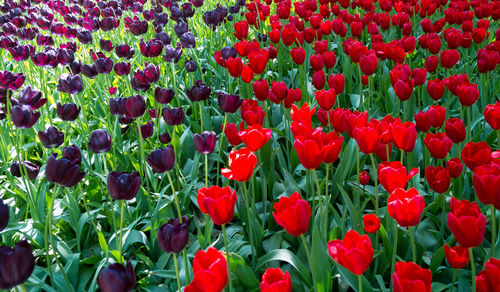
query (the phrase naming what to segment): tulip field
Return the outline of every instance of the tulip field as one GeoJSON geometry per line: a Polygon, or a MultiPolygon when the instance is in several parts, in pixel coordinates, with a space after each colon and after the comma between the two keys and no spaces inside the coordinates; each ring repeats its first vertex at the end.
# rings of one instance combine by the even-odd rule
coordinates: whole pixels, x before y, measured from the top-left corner
{"type": "Polygon", "coordinates": [[[478,0],[4,0],[0,7],[0,288],[9,291],[83,291],[288,292],[293,291],[500,292],[500,1],[478,0]]]}

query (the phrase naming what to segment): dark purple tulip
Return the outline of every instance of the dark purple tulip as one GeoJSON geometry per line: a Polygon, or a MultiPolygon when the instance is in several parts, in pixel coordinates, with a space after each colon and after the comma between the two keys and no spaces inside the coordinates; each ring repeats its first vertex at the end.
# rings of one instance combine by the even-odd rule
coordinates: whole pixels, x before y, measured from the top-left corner
{"type": "Polygon", "coordinates": [[[222,111],[229,113],[235,113],[239,108],[242,102],[242,101],[239,96],[240,95],[233,95],[221,92],[217,92],[218,98],[218,103],[222,111]]]}
{"type": "Polygon", "coordinates": [[[4,204],[3,200],[0,199],[0,231],[4,230],[7,225],[8,225],[9,219],[9,207],[5,204],[4,204]]]}
{"type": "Polygon", "coordinates": [[[166,104],[170,103],[173,98],[175,94],[174,90],[168,88],[164,88],[156,87],[154,92],[154,96],[156,101],[161,104],[166,104]]]}
{"type": "Polygon", "coordinates": [[[123,45],[118,45],[115,47],[115,51],[118,56],[123,58],[130,59],[134,56],[135,52],[136,51],[127,44],[121,44],[123,45]]]}
{"type": "Polygon", "coordinates": [[[73,75],[77,75],[80,74],[82,65],[81,61],[74,61],[69,65],[70,71],[73,75]]]}
{"type": "Polygon", "coordinates": [[[107,180],[107,184],[108,192],[111,197],[116,200],[131,200],[136,196],[141,184],[141,178],[136,170],[133,174],[125,172],[120,173],[115,171],[113,171],[108,174],[107,180]]]}
{"type": "Polygon", "coordinates": [[[77,105],[73,103],[69,103],[62,105],[59,103],[57,103],[57,114],[62,120],[67,121],[74,121],[78,116],[80,112],[81,108],[77,106],[77,105]]]}
{"type": "Polygon", "coordinates": [[[204,0],[191,0],[191,4],[192,3],[194,7],[200,7],[204,4],[204,0]]]}
{"type": "Polygon", "coordinates": [[[92,39],[92,35],[90,31],[83,29],[77,30],[76,37],[80,42],[84,44],[88,44],[92,43],[93,37],[92,39]]]}
{"type": "Polygon", "coordinates": [[[176,48],[174,48],[169,44],[165,46],[165,55],[163,56],[165,61],[177,63],[179,61],[182,54],[182,48],[178,42],[176,48]]]}
{"type": "Polygon", "coordinates": [[[85,76],[91,79],[95,78],[99,73],[98,72],[96,68],[95,64],[85,64],[81,66],[81,73],[85,76]]]}
{"type": "Polygon", "coordinates": [[[159,79],[159,66],[155,66],[154,64],[147,63],[146,66],[142,72],[142,74],[146,81],[150,83],[154,83],[158,81],[159,79]]]}
{"type": "Polygon", "coordinates": [[[74,53],[73,51],[67,48],[63,48],[65,49],[60,49],[58,54],[59,60],[62,65],[68,65],[75,61],[74,53]]]}
{"type": "Polygon", "coordinates": [[[169,133],[167,132],[164,133],[160,135],[159,134],[159,139],[161,143],[166,144],[170,143],[171,142],[171,138],[169,133]]]}
{"type": "Polygon", "coordinates": [[[59,57],[57,51],[54,49],[49,49],[45,51],[45,53],[47,57],[47,62],[45,66],[47,66],[51,68],[54,68],[58,66],[59,62],[59,57]]]}
{"type": "Polygon", "coordinates": [[[37,66],[42,67],[47,66],[49,62],[49,57],[46,52],[40,52],[31,56],[31,59],[33,63],[37,66]]]}
{"type": "Polygon", "coordinates": [[[12,38],[7,36],[2,36],[4,37],[0,37],[0,46],[1,48],[6,49],[16,46],[17,44],[15,40],[15,39],[12,38]]]}
{"type": "Polygon", "coordinates": [[[24,87],[21,91],[18,96],[18,102],[24,105],[28,106],[33,110],[35,110],[41,107],[46,103],[47,99],[42,99],[42,92],[37,89],[35,89],[28,85],[24,87]]]}
{"type": "Polygon", "coordinates": [[[194,102],[195,101],[200,101],[205,100],[209,98],[211,93],[211,88],[205,85],[202,80],[197,80],[191,89],[186,89],[186,93],[189,99],[194,102]]]}
{"type": "Polygon", "coordinates": [[[60,75],[58,84],[57,89],[61,92],[65,92],[71,94],[76,94],[82,91],[83,89],[83,82],[80,75],[71,75],[64,73],[60,75]]]}
{"type": "Polygon", "coordinates": [[[124,105],[125,106],[124,113],[126,117],[131,118],[136,118],[141,116],[145,113],[146,107],[145,101],[143,97],[140,95],[136,95],[127,98],[124,105]]]}
{"type": "Polygon", "coordinates": [[[100,28],[104,31],[109,31],[118,27],[120,22],[119,19],[112,17],[104,17],[99,23],[100,28]]]}
{"type": "Polygon", "coordinates": [[[99,43],[101,50],[108,52],[111,52],[113,49],[114,48],[112,42],[109,40],[101,39],[99,42],[99,43]]]}
{"type": "Polygon", "coordinates": [[[188,32],[188,27],[187,23],[181,22],[180,22],[175,25],[174,26],[174,30],[175,34],[179,37],[183,35],[184,33],[188,32]]]}
{"type": "Polygon", "coordinates": [[[151,86],[151,84],[143,79],[142,78],[140,79],[135,77],[135,73],[134,72],[134,76],[131,80],[131,87],[135,90],[143,92],[146,92],[151,86]]]}
{"type": "Polygon", "coordinates": [[[163,49],[163,42],[157,39],[151,39],[146,44],[142,38],[139,45],[141,53],[143,56],[152,58],[156,57],[160,55],[163,49]]]}
{"type": "Polygon", "coordinates": [[[16,47],[12,47],[8,49],[12,57],[15,61],[22,61],[27,60],[30,56],[32,52],[34,52],[29,45],[17,45],[16,47]]]}
{"type": "Polygon", "coordinates": [[[236,58],[237,54],[237,53],[236,49],[232,46],[228,46],[221,49],[221,54],[222,58],[226,60],[230,58],[236,58]]]}
{"type": "Polygon", "coordinates": [[[176,5],[172,5],[170,8],[170,15],[171,19],[172,19],[177,22],[182,21],[184,17],[183,13],[179,8],[176,3],[176,5]]]}
{"type": "MultiPolygon", "coordinates": [[[[159,26],[163,27],[164,26],[168,23],[168,14],[166,13],[159,13],[155,15],[155,23],[159,26]]],[[[159,7],[161,7],[160,5],[159,7]]]]}
{"type": "Polygon", "coordinates": [[[37,40],[36,41],[39,46],[41,46],[54,45],[54,41],[52,37],[53,36],[46,36],[42,34],[38,34],[37,36],[37,40]]]}
{"type": "Polygon", "coordinates": [[[154,127],[152,122],[150,121],[145,124],[140,126],[141,135],[142,139],[146,139],[152,136],[153,134],[154,127]]]}
{"type": "Polygon", "coordinates": [[[195,36],[194,36],[192,32],[188,31],[180,36],[180,41],[183,47],[186,48],[194,48],[196,44],[195,36]]]}
{"type": "Polygon", "coordinates": [[[171,108],[173,109],[164,108],[162,112],[162,116],[165,121],[168,125],[179,125],[183,123],[185,116],[184,109],[181,107],[177,108],[171,108]]]}
{"type": "MultiPolygon", "coordinates": [[[[24,163],[24,167],[26,167],[27,175],[28,173],[28,178],[31,180],[35,179],[38,175],[40,168],[40,167],[33,163],[29,161],[25,161],[24,163]]],[[[21,177],[21,168],[22,166],[17,160],[10,165],[10,171],[13,176],[17,177],[21,177]]],[[[23,174],[24,173],[24,169],[22,169],[23,174]]]]}
{"type": "Polygon", "coordinates": [[[12,107],[11,114],[11,118],[14,124],[17,128],[31,128],[38,120],[40,116],[40,112],[33,112],[32,110],[18,106],[17,105],[12,107]]]}
{"type": "Polygon", "coordinates": [[[100,74],[106,74],[110,73],[113,69],[113,60],[109,58],[100,58],[95,61],[95,65],[96,71],[100,74]]]}
{"type": "Polygon", "coordinates": [[[136,18],[133,20],[130,18],[125,18],[125,27],[129,29],[130,32],[136,36],[146,33],[148,29],[148,22],[146,21],[140,21],[140,20],[136,18]]]}
{"type": "Polygon", "coordinates": [[[63,158],[65,158],[77,164],[80,164],[82,160],[81,156],[81,152],[78,146],[74,145],[69,145],[71,146],[64,147],[63,152],[63,158]]]}
{"type": "Polygon", "coordinates": [[[64,133],[57,130],[54,126],[50,126],[45,132],[40,131],[38,132],[38,136],[44,147],[49,148],[58,147],[64,143],[64,133]]]}
{"type": "Polygon", "coordinates": [[[182,251],[186,246],[188,242],[189,237],[189,233],[188,228],[189,222],[186,216],[182,216],[182,224],[178,218],[171,219],[165,224],[160,227],[157,234],[157,239],[160,246],[162,250],[168,253],[178,253],[182,251]]]}
{"type": "Polygon", "coordinates": [[[216,145],[217,140],[216,135],[216,133],[212,131],[205,131],[200,134],[194,134],[193,137],[193,143],[196,150],[202,154],[206,154],[211,153],[214,149],[216,145]]]}
{"type": "Polygon", "coordinates": [[[109,104],[110,112],[114,115],[121,116],[125,114],[125,104],[127,99],[125,98],[117,98],[113,99],[110,99],[109,104]]]}
{"type": "Polygon", "coordinates": [[[98,280],[98,285],[102,292],[127,292],[131,291],[135,288],[136,282],[136,278],[134,269],[130,260],[127,260],[126,267],[121,264],[117,263],[111,264],[107,268],[102,270],[99,275],[98,280]]]}
{"type": "Polygon", "coordinates": [[[34,270],[35,262],[31,247],[27,240],[21,240],[12,248],[5,246],[0,246],[0,289],[10,289],[25,282],[30,276],[34,270]]]}
{"type": "Polygon", "coordinates": [[[22,73],[18,73],[16,74],[9,71],[0,71],[0,88],[5,89],[16,90],[20,88],[24,83],[25,79],[25,77],[22,73]]]}
{"type": "Polygon", "coordinates": [[[111,137],[107,131],[102,129],[99,129],[92,132],[88,143],[88,147],[92,152],[97,153],[106,152],[110,150],[112,145],[112,141],[111,137]]]}
{"type": "Polygon", "coordinates": [[[166,33],[162,31],[163,32],[156,33],[155,38],[158,39],[163,42],[164,45],[170,45],[171,43],[171,38],[166,33]]]}
{"type": "Polygon", "coordinates": [[[187,72],[195,72],[197,70],[197,66],[196,62],[192,59],[186,62],[185,63],[185,67],[187,72]]]}
{"type": "Polygon", "coordinates": [[[17,28],[12,23],[8,22],[2,25],[2,30],[7,36],[11,35],[15,35],[17,31],[17,28]]]}
{"type": "Polygon", "coordinates": [[[19,30],[17,34],[20,39],[23,40],[32,40],[36,37],[36,33],[34,29],[33,28],[29,28],[25,29],[19,30]]]}
{"type": "Polygon", "coordinates": [[[45,170],[46,177],[48,181],[67,187],[71,187],[75,185],[84,178],[85,172],[79,171],[80,165],[76,160],[71,160],[65,157],[57,160],[57,153],[53,153],[48,159],[45,170]]]}
{"type": "Polygon", "coordinates": [[[147,163],[151,166],[154,171],[158,173],[162,173],[172,169],[174,165],[175,161],[175,155],[173,147],[169,145],[164,148],[155,150],[149,154],[146,158],[147,163]]]}
{"type": "Polygon", "coordinates": [[[119,62],[121,63],[116,63],[114,66],[114,70],[116,74],[120,76],[127,75],[130,73],[131,66],[130,63],[124,62],[119,62]]]}
{"type": "Polygon", "coordinates": [[[189,18],[194,16],[194,12],[195,12],[192,5],[188,2],[182,4],[182,9],[184,17],[189,18]]]}

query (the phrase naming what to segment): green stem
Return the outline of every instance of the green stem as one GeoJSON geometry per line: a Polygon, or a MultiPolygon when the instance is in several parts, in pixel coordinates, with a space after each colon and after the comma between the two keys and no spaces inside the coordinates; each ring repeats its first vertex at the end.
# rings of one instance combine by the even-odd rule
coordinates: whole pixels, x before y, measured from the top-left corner
{"type": "Polygon", "coordinates": [[[378,201],[378,175],[376,166],[374,156],[373,154],[370,154],[372,165],[374,177],[375,196],[375,215],[379,216],[378,215],[378,208],[379,210],[378,201]]]}
{"type": "Polygon", "coordinates": [[[472,140],[471,133],[471,116],[470,107],[466,107],[467,117],[467,141],[471,141],[472,140]]]}
{"type": "Polygon", "coordinates": [[[143,161],[145,161],[144,156],[143,145],[143,141],[142,134],[139,121],[140,120],[136,119],[137,130],[139,139],[139,149],[140,153],[139,168],[139,172],[142,178],[144,176],[143,169],[142,164],[143,166],[143,161]]]}
{"type": "Polygon", "coordinates": [[[495,209],[493,205],[494,204],[490,204],[490,209],[492,224],[492,235],[490,253],[490,257],[493,257],[494,255],[494,251],[496,244],[496,222],[495,209]]]}
{"type": "Polygon", "coordinates": [[[358,292],[362,292],[362,286],[363,288],[362,283],[362,276],[360,275],[358,275],[358,285],[359,289],[358,292]]]}
{"type": "Polygon", "coordinates": [[[411,226],[409,226],[408,229],[410,237],[412,253],[412,259],[416,264],[416,247],[413,232],[413,230],[411,226]]]}
{"type": "MultiPolygon", "coordinates": [[[[244,191],[245,201],[245,205],[247,214],[248,226],[248,233],[250,238],[250,242],[252,246],[252,251],[254,255],[257,255],[256,248],[254,242],[252,224],[250,218],[250,211],[249,202],[248,193],[246,185],[246,182],[242,182],[244,191]]],[[[252,259],[252,264],[254,264],[257,256],[253,256],[252,259]]]]}
{"type": "Polygon", "coordinates": [[[457,269],[453,269],[452,282],[449,289],[449,292],[451,292],[455,289],[454,288],[456,282],[458,271],[457,269]]]}
{"type": "Polygon", "coordinates": [[[181,292],[181,285],[179,273],[179,269],[177,259],[177,253],[173,253],[174,259],[174,265],[176,274],[176,278],[178,287],[178,291],[181,292]]]}
{"type": "Polygon", "coordinates": [[[205,166],[205,187],[208,188],[208,154],[204,154],[205,166]]]}
{"type": "Polygon", "coordinates": [[[182,222],[182,218],[180,206],[179,200],[177,196],[173,182],[170,175],[168,171],[167,172],[167,176],[173,193],[175,202],[178,215],[180,222],[182,222]]]}
{"type": "Polygon", "coordinates": [[[217,172],[216,185],[218,185],[220,170],[220,158],[222,147],[223,142],[225,134],[225,130],[227,122],[228,115],[226,112],[224,118],[223,129],[221,135],[221,137],[219,142],[219,146],[217,158],[217,172]]]}
{"type": "Polygon", "coordinates": [[[125,210],[124,204],[124,200],[120,200],[120,223],[119,230],[120,228],[119,238],[117,238],[118,244],[118,253],[120,257],[119,262],[119,263],[123,263],[124,261],[124,257],[122,254],[122,242],[123,232],[124,214],[124,208],[125,210]]]}
{"type": "MultiPolygon", "coordinates": [[[[310,251],[306,240],[304,234],[301,234],[300,236],[302,243],[303,243],[306,255],[307,258],[311,269],[311,274],[313,270],[313,263],[311,257],[310,251]]],[[[317,290],[316,285],[315,283],[314,284],[314,288],[315,292],[317,290]]],[[[314,281],[315,282],[314,275],[313,273],[313,283],[314,281]]]]}
{"type": "Polygon", "coordinates": [[[226,254],[228,270],[228,277],[229,287],[229,291],[230,291],[234,290],[232,288],[231,273],[230,256],[230,255],[228,247],[226,230],[225,225],[224,223],[222,226],[222,227],[224,243],[226,254]]]}
{"type": "Polygon", "coordinates": [[[328,238],[328,214],[329,216],[328,209],[329,201],[326,200],[330,197],[328,195],[329,187],[329,172],[330,164],[327,164],[325,180],[325,213],[323,219],[324,217],[324,227],[323,225],[325,232],[325,238],[328,238]]]}
{"type": "MultiPolygon", "coordinates": [[[[391,275],[393,275],[396,261],[397,248],[398,242],[398,226],[396,221],[394,220],[395,227],[394,234],[394,244],[392,257],[391,266],[391,275]]],[[[392,281],[391,284],[392,286],[392,281]]]]}
{"type": "Polygon", "coordinates": [[[318,193],[318,208],[320,211],[322,207],[321,200],[321,194],[322,190],[321,190],[317,174],[315,169],[314,168],[313,173],[315,180],[316,186],[318,193]]]}
{"type": "Polygon", "coordinates": [[[200,101],[199,103],[200,117],[200,121],[201,131],[202,133],[204,128],[203,125],[203,118],[202,105],[202,101],[200,101]]]}
{"type": "Polygon", "coordinates": [[[17,290],[19,290],[21,292],[26,292],[28,291],[24,284],[20,284],[17,286],[17,290]]]}
{"type": "Polygon", "coordinates": [[[470,258],[471,268],[472,292],[474,292],[476,291],[475,274],[475,266],[473,252],[473,247],[469,247],[469,254],[470,258]]]}

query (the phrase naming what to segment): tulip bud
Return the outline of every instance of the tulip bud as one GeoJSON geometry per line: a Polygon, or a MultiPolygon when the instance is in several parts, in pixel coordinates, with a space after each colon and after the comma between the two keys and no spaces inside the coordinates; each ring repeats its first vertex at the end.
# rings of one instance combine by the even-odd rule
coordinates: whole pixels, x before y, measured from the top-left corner
{"type": "Polygon", "coordinates": [[[95,153],[97,153],[106,152],[110,150],[112,145],[112,141],[111,137],[107,131],[105,130],[100,129],[92,132],[88,143],[89,150],[90,150],[95,153]]]}
{"type": "Polygon", "coordinates": [[[49,148],[58,147],[64,143],[64,133],[57,130],[57,128],[51,126],[44,132],[40,131],[38,132],[38,136],[40,140],[44,147],[49,148]]]}
{"type": "Polygon", "coordinates": [[[363,185],[363,186],[368,184],[370,180],[370,176],[369,176],[368,172],[364,171],[362,171],[359,175],[360,184],[363,185]]]}
{"type": "Polygon", "coordinates": [[[14,124],[17,128],[31,128],[38,120],[40,116],[40,112],[33,112],[32,110],[16,105],[12,107],[11,114],[11,118],[14,124]]]}
{"type": "Polygon", "coordinates": [[[189,222],[186,216],[182,216],[182,221],[179,220],[179,218],[170,219],[166,224],[162,225],[158,231],[157,235],[157,239],[160,246],[163,251],[170,253],[178,253],[182,251],[186,246],[188,242],[189,236],[188,225],[189,227],[189,222]]]}
{"type": "Polygon", "coordinates": [[[101,291],[106,292],[113,292],[122,291],[127,292],[131,291],[135,288],[136,282],[136,277],[134,269],[130,260],[127,260],[126,267],[121,264],[117,263],[109,265],[107,268],[102,270],[99,275],[98,280],[98,284],[101,291]]]}
{"type": "Polygon", "coordinates": [[[62,105],[61,103],[57,103],[57,114],[62,120],[67,121],[74,121],[78,116],[80,112],[81,108],[77,106],[77,105],[73,103],[69,103],[62,105]]]}
{"type": "Polygon", "coordinates": [[[183,123],[185,116],[184,109],[181,107],[177,108],[173,108],[171,109],[165,108],[163,109],[162,116],[165,121],[168,125],[179,125],[183,123]]]}
{"type": "Polygon", "coordinates": [[[167,171],[173,168],[175,161],[175,155],[173,147],[170,145],[162,149],[157,149],[150,153],[146,158],[147,163],[152,167],[154,171],[158,173],[162,173],[167,171]]]}
{"type": "Polygon", "coordinates": [[[211,153],[214,149],[216,145],[217,140],[215,132],[211,131],[212,132],[205,131],[200,134],[194,134],[193,137],[193,142],[194,146],[199,153],[206,154],[211,153]]]}
{"type": "MultiPolygon", "coordinates": [[[[40,167],[29,161],[24,161],[24,168],[25,167],[28,174],[28,178],[31,180],[35,179],[39,173],[40,167]]],[[[11,174],[16,177],[21,177],[21,171],[20,167],[23,167],[21,164],[20,166],[18,161],[16,161],[11,164],[10,169],[11,174]]],[[[24,169],[23,172],[24,174],[24,169]]]]}
{"type": "Polygon", "coordinates": [[[57,157],[57,153],[53,153],[48,159],[45,169],[45,173],[48,181],[59,184],[66,187],[71,187],[75,185],[85,177],[85,172],[79,172],[80,164],[75,160],[71,160],[66,157],[64,157],[58,160],[57,157]]]}
{"type": "Polygon", "coordinates": [[[141,178],[136,170],[133,174],[125,172],[120,173],[115,171],[113,171],[108,174],[107,180],[107,184],[108,192],[111,197],[116,200],[131,200],[136,196],[141,184],[141,178]]]}

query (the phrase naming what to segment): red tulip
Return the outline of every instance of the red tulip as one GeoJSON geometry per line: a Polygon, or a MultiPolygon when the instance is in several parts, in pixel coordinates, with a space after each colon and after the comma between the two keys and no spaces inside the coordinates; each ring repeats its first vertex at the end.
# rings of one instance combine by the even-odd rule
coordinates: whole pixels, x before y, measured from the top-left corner
{"type": "Polygon", "coordinates": [[[231,180],[236,180],[242,182],[249,180],[257,163],[257,159],[254,153],[252,153],[250,149],[246,148],[242,148],[239,150],[232,150],[229,155],[229,169],[225,168],[222,169],[221,172],[223,176],[231,180]]]}
{"type": "MultiPolygon", "coordinates": [[[[232,123],[227,123],[225,128],[224,130],[224,134],[228,140],[228,141],[231,145],[236,146],[242,143],[241,139],[240,139],[236,125],[232,123]]],[[[221,125],[222,127],[224,126],[222,125],[221,125]]]]}
{"type": "Polygon", "coordinates": [[[305,60],[306,54],[305,50],[301,47],[299,47],[291,50],[290,51],[291,56],[293,60],[297,65],[301,65],[303,64],[305,60]]]}
{"type": "Polygon", "coordinates": [[[444,159],[450,150],[453,145],[452,140],[446,136],[446,134],[441,132],[437,132],[436,134],[431,133],[427,133],[424,139],[424,143],[431,155],[433,157],[437,159],[444,159]]]}
{"type": "Polygon", "coordinates": [[[375,148],[380,142],[378,129],[376,128],[374,124],[370,123],[362,127],[358,127],[354,128],[353,133],[353,137],[356,141],[361,151],[366,154],[371,154],[375,152],[375,148]]]}
{"type": "Polygon", "coordinates": [[[325,74],[323,70],[318,71],[314,72],[312,79],[312,82],[314,86],[317,90],[323,89],[325,85],[326,79],[326,78],[325,74]]]}
{"type": "Polygon", "coordinates": [[[424,84],[426,80],[427,76],[427,70],[424,68],[416,68],[412,70],[412,78],[414,81],[414,86],[420,86],[424,84]]]}
{"type": "Polygon", "coordinates": [[[405,292],[412,291],[427,292],[431,292],[432,282],[432,273],[429,269],[425,269],[412,262],[400,262],[395,263],[395,271],[392,277],[393,283],[393,292],[405,292]]]}
{"type": "Polygon", "coordinates": [[[455,143],[459,143],[465,140],[466,136],[466,131],[464,121],[459,118],[455,117],[448,120],[447,121],[445,125],[445,131],[447,136],[455,143]]]}
{"type": "Polygon", "coordinates": [[[234,213],[234,209],[237,198],[236,191],[232,191],[228,186],[224,188],[220,188],[219,186],[213,186],[209,188],[204,187],[198,191],[197,200],[201,211],[206,214],[209,214],[215,224],[220,225],[227,224],[232,220],[234,213]]]}
{"type": "Polygon", "coordinates": [[[475,143],[475,142],[467,142],[462,150],[461,155],[462,160],[467,167],[472,171],[477,167],[484,164],[488,164],[491,160],[492,152],[490,146],[484,141],[475,143]]]}
{"type": "Polygon", "coordinates": [[[340,153],[342,147],[343,137],[338,135],[337,133],[332,131],[333,132],[327,133],[329,134],[324,133],[323,136],[323,153],[324,155],[323,162],[327,164],[332,163],[337,159],[340,153]]]}
{"type": "Polygon", "coordinates": [[[463,83],[457,87],[457,95],[460,102],[463,106],[471,106],[476,102],[479,97],[479,92],[477,84],[467,83],[463,83]]]}
{"type": "Polygon", "coordinates": [[[414,226],[419,223],[421,215],[425,207],[425,202],[422,196],[420,196],[415,188],[412,188],[407,191],[401,188],[396,188],[391,194],[388,199],[388,204],[387,208],[389,215],[395,219],[401,227],[407,227],[414,226]]]}
{"type": "Polygon", "coordinates": [[[234,23],[234,35],[238,40],[242,40],[247,38],[248,36],[248,32],[249,28],[248,23],[247,21],[239,21],[234,23]]]}
{"type": "Polygon", "coordinates": [[[478,198],[483,204],[487,205],[492,204],[496,209],[500,209],[500,165],[493,163],[481,165],[475,168],[473,172],[473,183],[474,189],[478,198]]]}
{"type": "Polygon", "coordinates": [[[318,128],[311,133],[301,136],[297,136],[294,143],[294,147],[301,163],[306,169],[317,169],[324,159],[323,145],[322,132],[322,128],[318,128]]]}
{"type": "Polygon", "coordinates": [[[210,246],[206,251],[200,250],[196,252],[193,262],[193,271],[194,275],[193,280],[189,285],[185,287],[184,292],[222,292],[228,283],[228,275],[227,262],[225,256],[220,251],[210,246]]]}
{"type": "Polygon", "coordinates": [[[365,231],[369,233],[376,233],[380,228],[380,219],[374,214],[367,214],[363,216],[363,226],[365,231]]]}
{"type": "Polygon", "coordinates": [[[265,115],[264,111],[263,111],[261,106],[258,106],[257,102],[256,100],[248,99],[244,99],[241,105],[240,111],[241,115],[241,116],[247,125],[261,124],[262,126],[265,115]]]}
{"type": "Polygon", "coordinates": [[[374,54],[367,54],[369,55],[365,55],[361,56],[360,61],[360,68],[362,72],[366,75],[371,75],[376,72],[376,71],[378,64],[378,59],[376,55],[374,54]]]}
{"type": "Polygon", "coordinates": [[[384,188],[387,192],[392,193],[397,187],[405,189],[408,181],[420,171],[416,168],[413,168],[408,174],[405,166],[398,161],[392,162],[384,162],[379,164],[378,169],[378,177],[380,182],[384,188]]]}
{"type": "Polygon", "coordinates": [[[486,226],[486,217],[481,212],[476,202],[472,203],[466,200],[460,201],[452,197],[450,206],[451,210],[447,218],[447,222],[450,230],[453,234],[457,242],[462,246],[466,248],[479,246],[482,242],[484,238],[484,234],[486,226]]]}
{"type": "Polygon", "coordinates": [[[461,162],[460,158],[453,158],[449,160],[448,159],[446,166],[446,167],[451,178],[458,178],[461,174],[463,169],[462,160],[461,162]]]}
{"type": "Polygon", "coordinates": [[[241,76],[242,80],[246,83],[250,83],[253,79],[255,74],[253,70],[248,66],[247,65],[243,65],[242,72],[241,71],[241,76]]]}
{"type": "Polygon", "coordinates": [[[487,105],[484,111],[484,115],[485,119],[490,126],[495,130],[500,130],[500,101],[496,102],[498,103],[487,105]]]}
{"type": "Polygon", "coordinates": [[[485,269],[479,272],[476,277],[475,282],[476,280],[476,292],[485,292],[500,291],[500,283],[498,280],[500,276],[500,260],[495,258],[490,258],[485,264],[485,269]]]}
{"type": "Polygon", "coordinates": [[[429,95],[432,99],[437,101],[437,100],[441,99],[444,94],[445,89],[445,85],[444,83],[441,79],[437,78],[433,80],[429,80],[427,83],[426,89],[429,95]]]}
{"type": "Polygon", "coordinates": [[[356,275],[362,275],[370,265],[373,259],[374,251],[370,239],[367,234],[360,236],[355,230],[351,230],[346,233],[343,241],[338,239],[330,241],[328,244],[328,250],[331,257],[339,264],[343,266],[356,275]]]}
{"type": "Polygon", "coordinates": [[[465,267],[468,263],[470,256],[467,248],[460,246],[454,246],[450,248],[448,245],[444,245],[444,250],[446,258],[449,264],[449,265],[455,269],[461,269],[465,267]]]}
{"type": "Polygon", "coordinates": [[[333,75],[332,73],[328,79],[328,84],[331,89],[334,89],[337,94],[341,94],[344,90],[345,84],[345,80],[344,75],[340,74],[333,75]]]}
{"type": "Polygon", "coordinates": [[[314,93],[316,99],[321,108],[327,111],[328,111],[334,106],[336,99],[336,95],[335,90],[331,89],[329,90],[319,90],[314,93]]]}
{"type": "Polygon", "coordinates": [[[255,97],[260,101],[263,101],[267,99],[269,92],[269,86],[266,80],[260,79],[258,80],[253,82],[252,84],[252,88],[254,92],[255,97]]]}
{"type": "Polygon", "coordinates": [[[436,56],[428,56],[425,61],[425,63],[424,65],[426,69],[429,73],[433,73],[436,71],[439,61],[438,57],[436,56]]]}
{"type": "Polygon", "coordinates": [[[427,115],[431,123],[431,126],[436,128],[440,128],[443,124],[446,118],[446,108],[440,105],[431,105],[428,111],[427,110],[427,115]]]}
{"type": "Polygon", "coordinates": [[[391,133],[393,142],[396,147],[406,152],[410,152],[414,149],[417,136],[416,125],[411,122],[402,123],[398,117],[392,125],[391,133]]]}
{"type": "Polygon", "coordinates": [[[262,280],[260,284],[260,292],[292,292],[292,283],[291,278],[288,271],[284,272],[279,268],[269,268],[263,273],[262,280]]]}
{"type": "Polygon", "coordinates": [[[313,70],[314,71],[318,71],[322,70],[324,65],[323,58],[318,54],[314,55],[311,55],[309,59],[310,61],[310,65],[313,70]]]}
{"type": "Polygon", "coordinates": [[[413,91],[413,83],[410,79],[406,79],[406,80],[401,79],[397,81],[396,82],[393,87],[396,95],[401,101],[405,101],[409,99],[412,95],[413,91]]]}
{"type": "Polygon", "coordinates": [[[243,68],[243,64],[241,58],[237,57],[238,58],[233,58],[231,57],[226,60],[225,61],[226,69],[227,67],[228,71],[232,77],[237,78],[241,76],[241,73],[243,68]]]}
{"type": "Polygon", "coordinates": [[[337,61],[335,54],[333,51],[326,51],[328,52],[324,52],[321,56],[323,60],[324,64],[325,67],[329,69],[333,68],[335,64],[337,61]]]}
{"type": "Polygon", "coordinates": [[[425,171],[425,175],[427,182],[431,188],[433,190],[437,193],[445,193],[448,189],[450,185],[450,178],[449,171],[445,168],[441,166],[436,167],[429,165],[425,171]]]}
{"type": "Polygon", "coordinates": [[[272,130],[264,128],[259,124],[255,124],[251,126],[249,126],[244,130],[243,130],[238,133],[241,140],[250,150],[254,152],[259,150],[262,146],[268,142],[272,135],[272,130]]]}
{"type": "Polygon", "coordinates": [[[269,54],[267,50],[265,49],[261,49],[261,50],[254,52],[249,53],[248,58],[249,62],[249,66],[255,74],[262,74],[264,71],[267,65],[267,63],[269,59],[269,54]]]}
{"type": "Polygon", "coordinates": [[[457,64],[460,59],[460,53],[456,50],[444,50],[440,52],[440,58],[441,64],[444,68],[448,69],[452,68],[455,64],[457,64]]]}
{"type": "Polygon", "coordinates": [[[300,194],[297,191],[288,197],[281,197],[278,202],[274,205],[274,209],[273,216],[277,224],[283,227],[287,232],[293,236],[299,236],[307,232],[311,213],[311,209],[309,203],[301,198],[300,194]]]}

